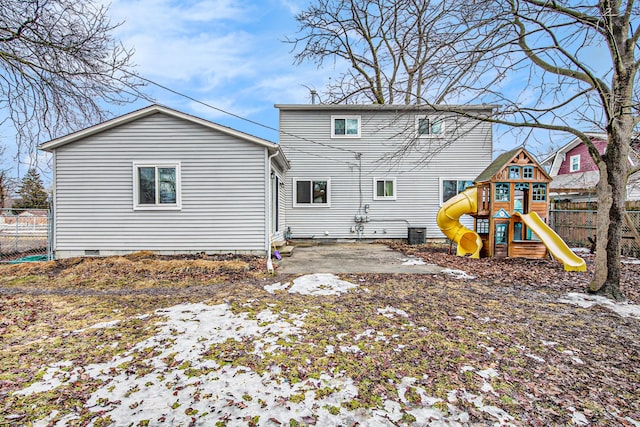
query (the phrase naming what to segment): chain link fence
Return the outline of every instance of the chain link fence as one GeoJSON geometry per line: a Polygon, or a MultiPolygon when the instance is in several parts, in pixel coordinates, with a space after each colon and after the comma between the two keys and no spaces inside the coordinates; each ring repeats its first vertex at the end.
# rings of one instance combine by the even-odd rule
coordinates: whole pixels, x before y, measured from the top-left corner
{"type": "Polygon", "coordinates": [[[45,259],[52,259],[52,229],[51,212],[45,209],[1,209],[0,214],[0,262],[14,262],[45,259]]]}

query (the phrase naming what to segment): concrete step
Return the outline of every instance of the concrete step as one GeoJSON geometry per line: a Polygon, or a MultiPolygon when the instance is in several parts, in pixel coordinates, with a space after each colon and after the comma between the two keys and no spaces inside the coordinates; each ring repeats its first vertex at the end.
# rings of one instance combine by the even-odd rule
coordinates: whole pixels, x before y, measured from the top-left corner
{"type": "Polygon", "coordinates": [[[287,246],[287,241],[273,241],[272,244],[274,246],[277,248],[279,248],[287,246]]]}
{"type": "Polygon", "coordinates": [[[282,257],[287,257],[291,256],[293,251],[295,247],[294,246],[286,245],[288,246],[277,247],[276,249],[282,257]]]}

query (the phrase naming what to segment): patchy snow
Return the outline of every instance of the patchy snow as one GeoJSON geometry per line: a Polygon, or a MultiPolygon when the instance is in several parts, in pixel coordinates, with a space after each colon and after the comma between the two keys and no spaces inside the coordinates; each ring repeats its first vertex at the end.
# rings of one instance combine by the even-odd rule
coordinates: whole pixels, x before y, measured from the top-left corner
{"type": "Polygon", "coordinates": [[[453,269],[444,269],[440,272],[442,273],[451,276],[456,279],[475,279],[475,276],[470,275],[465,272],[465,271],[453,269]]]}
{"type": "Polygon", "coordinates": [[[589,308],[595,305],[599,305],[609,309],[615,312],[622,317],[631,317],[640,319],[640,305],[631,304],[624,302],[615,302],[603,296],[578,293],[568,293],[565,297],[558,300],[559,302],[563,303],[576,305],[583,308],[589,308]]]}
{"type": "Polygon", "coordinates": [[[387,306],[383,309],[377,309],[377,313],[382,315],[388,318],[392,318],[396,316],[394,315],[399,315],[403,317],[408,318],[409,317],[408,313],[403,310],[395,308],[390,306],[387,306]]]}
{"type": "Polygon", "coordinates": [[[264,288],[265,291],[271,294],[274,294],[276,290],[277,291],[282,291],[287,289],[291,284],[290,282],[285,282],[287,283],[282,284],[278,282],[271,285],[265,285],[264,288]]]}
{"type": "Polygon", "coordinates": [[[640,264],[640,259],[637,258],[623,257],[622,256],[621,263],[626,264],[640,264]]]}
{"type": "MultiPolygon", "coordinates": [[[[401,378],[396,384],[397,398],[384,401],[381,408],[349,410],[341,404],[355,399],[358,392],[353,380],[345,374],[334,376],[323,374],[319,378],[290,383],[281,376],[282,368],[277,364],[262,372],[257,372],[248,367],[229,364],[224,355],[210,352],[215,346],[230,339],[250,343],[249,352],[258,355],[277,350],[281,342],[295,339],[304,334],[303,317],[265,309],[250,320],[247,313],[234,314],[227,304],[211,305],[201,303],[180,305],[155,311],[167,320],[156,323],[160,330],[156,335],[135,345],[132,349],[104,363],[76,366],[64,361],[48,367],[41,380],[15,393],[25,395],[51,390],[82,378],[92,378],[101,382],[101,386],[91,395],[85,406],[59,418],[59,414],[53,412],[37,422],[37,426],[53,425],[60,426],[79,421],[81,409],[107,415],[115,425],[159,424],[176,425],[214,425],[218,421],[225,421],[231,425],[247,425],[247,420],[259,417],[256,425],[286,424],[291,419],[312,421],[317,425],[328,426],[351,425],[393,426],[402,421],[404,414],[415,416],[417,425],[455,426],[469,423],[469,414],[452,404],[458,400],[469,402],[500,425],[509,425],[513,418],[500,408],[484,405],[482,396],[470,394],[464,390],[449,391],[446,414],[434,406],[444,401],[427,394],[414,377],[401,378]],[[316,394],[321,389],[333,392],[316,394]]],[[[493,368],[478,370],[466,365],[463,370],[475,371],[483,380],[482,392],[493,393],[493,388],[484,380],[500,375],[493,368]]],[[[354,345],[339,346],[341,352],[363,353],[361,349],[354,345]]],[[[371,337],[379,335],[374,329],[368,329],[359,335],[371,337]]],[[[331,355],[337,350],[332,346],[325,346],[325,354],[331,355]]]]}
{"type": "Polygon", "coordinates": [[[589,248],[580,247],[576,247],[574,248],[570,248],[572,252],[577,253],[591,253],[591,249],[589,248]]]}
{"type": "Polygon", "coordinates": [[[524,355],[540,363],[546,363],[546,360],[543,358],[539,356],[535,355],[531,353],[527,353],[524,355]]]}
{"type": "Polygon", "coordinates": [[[571,413],[572,411],[572,416],[571,421],[574,425],[578,426],[582,426],[589,425],[589,422],[585,415],[582,412],[578,411],[573,407],[569,407],[567,408],[571,413]]]}
{"type": "Polygon", "coordinates": [[[299,277],[293,281],[293,285],[288,290],[289,293],[297,293],[305,295],[339,295],[357,287],[355,284],[341,280],[333,274],[327,273],[318,273],[299,277]]]}
{"type": "Polygon", "coordinates": [[[416,265],[426,265],[426,263],[421,258],[409,257],[411,258],[402,259],[403,262],[402,265],[407,265],[411,266],[416,265]]]}

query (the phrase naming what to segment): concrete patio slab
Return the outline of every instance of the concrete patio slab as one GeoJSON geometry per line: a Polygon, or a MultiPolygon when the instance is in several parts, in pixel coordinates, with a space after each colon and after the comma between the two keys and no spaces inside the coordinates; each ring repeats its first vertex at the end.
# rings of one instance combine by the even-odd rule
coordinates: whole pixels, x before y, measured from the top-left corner
{"type": "Polygon", "coordinates": [[[445,268],[432,264],[425,264],[421,259],[409,257],[399,252],[393,250],[384,244],[370,243],[333,243],[331,244],[320,244],[313,246],[297,246],[290,257],[277,261],[278,268],[276,272],[286,274],[333,273],[394,273],[417,274],[437,274],[445,268]]]}

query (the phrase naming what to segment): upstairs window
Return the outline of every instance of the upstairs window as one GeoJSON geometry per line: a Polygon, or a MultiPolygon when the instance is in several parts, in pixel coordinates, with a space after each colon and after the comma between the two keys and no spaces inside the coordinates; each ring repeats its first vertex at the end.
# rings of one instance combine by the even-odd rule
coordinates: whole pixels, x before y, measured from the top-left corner
{"type": "Polygon", "coordinates": [[[495,201],[504,201],[508,202],[510,199],[509,183],[496,183],[495,186],[495,201]]]}
{"type": "Polygon", "coordinates": [[[416,117],[416,123],[417,133],[418,137],[433,137],[442,135],[444,132],[444,118],[416,117]]]}
{"type": "Polygon", "coordinates": [[[134,175],[134,209],[180,209],[181,205],[180,194],[180,163],[164,163],[160,164],[146,163],[134,163],[133,169],[134,175]]]}
{"type": "Polygon", "coordinates": [[[294,179],[294,206],[329,206],[330,196],[330,180],[326,179],[312,180],[294,179]]]}
{"type": "Polygon", "coordinates": [[[332,138],[356,138],[360,137],[360,116],[332,116],[331,121],[331,134],[332,138]]]}
{"type": "Polygon", "coordinates": [[[570,172],[576,172],[580,170],[580,155],[575,155],[570,157],[570,172]]]}
{"type": "Polygon", "coordinates": [[[374,200],[396,200],[396,178],[374,178],[374,200]]]}

